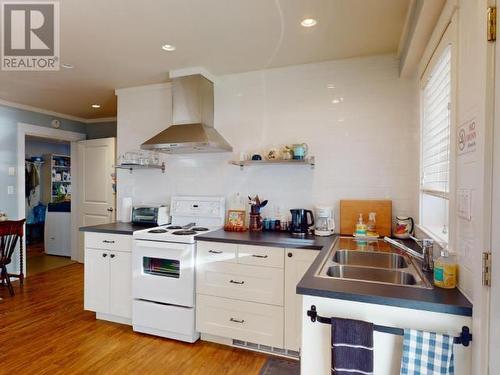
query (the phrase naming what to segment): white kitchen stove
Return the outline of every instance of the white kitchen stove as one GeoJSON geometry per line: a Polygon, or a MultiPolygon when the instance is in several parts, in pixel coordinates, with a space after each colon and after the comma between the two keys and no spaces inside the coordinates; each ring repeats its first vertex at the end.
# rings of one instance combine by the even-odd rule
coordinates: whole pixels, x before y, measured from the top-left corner
{"type": "Polygon", "coordinates": [[[171,224],[142,230],[134,232],[134,239],[180,243],[195,243],[196,239],[195,237],[200,234],[205,234],[216,230],[221,229],[222,225],[212,226],[205,226],[199,225],[195,222],[185,225],[179,225],[171,224]]]}
{"type": "Polygon", "coordinates": [[[195,282],[196,236],[202,233],[206,233],[222,228],[225,216],[224,197],[190,197],[173,197],[171,201],[171,224],[134,232],[132,276],[133,305],[132,322],[134,331],[155,335],[188,342],[194,342],[200,338],[195,328],[195,282]]]}

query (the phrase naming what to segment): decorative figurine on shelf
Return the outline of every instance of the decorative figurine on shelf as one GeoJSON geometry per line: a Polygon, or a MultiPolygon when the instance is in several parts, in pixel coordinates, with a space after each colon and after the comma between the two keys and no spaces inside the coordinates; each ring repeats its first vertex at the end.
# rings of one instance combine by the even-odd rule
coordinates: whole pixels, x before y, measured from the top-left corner
{"type": "Polygon", "coordinates": [[[255,232],[262,231],[262,220],[260,214],[260,210],[268,204],[268,200],[261,201],[257,194],[254,198],[248,197],[251,210],[250,211],[250,217],[249,230],[255,232]]]}

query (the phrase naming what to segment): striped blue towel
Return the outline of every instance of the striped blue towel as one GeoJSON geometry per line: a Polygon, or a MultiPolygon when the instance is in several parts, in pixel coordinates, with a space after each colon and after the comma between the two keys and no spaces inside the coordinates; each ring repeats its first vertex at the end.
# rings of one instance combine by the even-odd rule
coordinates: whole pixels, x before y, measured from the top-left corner
{"type": "Polygon", "coordinates": [[[448,335],[433,333],[410,329],[404,329],[403,352],[400,375],[454,375],[453,347],[453,337],[448,335]]]}

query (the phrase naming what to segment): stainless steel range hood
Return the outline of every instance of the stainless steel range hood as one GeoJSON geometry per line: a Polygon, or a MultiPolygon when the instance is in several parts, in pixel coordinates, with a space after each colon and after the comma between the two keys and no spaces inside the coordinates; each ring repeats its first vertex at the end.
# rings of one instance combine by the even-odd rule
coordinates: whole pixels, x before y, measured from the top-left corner
{"type": "Polygon", "coordinates": [[[232,147],[217,131],[214,127],[214,100],[213,83],[201,75],[197,74],[172,79],[172,125],[148,140],[141,145],[141,149],[158,151],[168,153],[194,153],[227,152],[232,151],[232,147]]]}

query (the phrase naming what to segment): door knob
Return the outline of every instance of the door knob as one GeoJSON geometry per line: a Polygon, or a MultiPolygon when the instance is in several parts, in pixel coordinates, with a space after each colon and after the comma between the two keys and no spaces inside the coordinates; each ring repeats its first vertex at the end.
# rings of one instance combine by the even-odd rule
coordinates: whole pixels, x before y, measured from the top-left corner
{"type": "Polygon", "coordinates": [[[111,207],[110,207],[106,210],[109,212],[113,212],[115,210],[111,207]]]}

